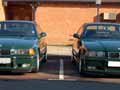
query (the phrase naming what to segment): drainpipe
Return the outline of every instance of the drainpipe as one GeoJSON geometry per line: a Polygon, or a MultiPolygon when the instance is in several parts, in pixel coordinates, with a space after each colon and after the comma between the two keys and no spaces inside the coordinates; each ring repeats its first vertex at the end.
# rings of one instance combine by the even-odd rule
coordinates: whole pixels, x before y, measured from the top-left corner
{"type": "Polygon", "coordinates": [[[33,1],[33,2],[31,6],[32,6],[32,19],[35,23],[35,16],[36,10],[40,3],[40,0],[37,0],[33,1]],[[36,4],[35,5],[35,3],[36,3],[36,4]]]}
{"type": "Polygon", "coordinates": [[[36,9],[34,4],[30,5],[32,6],[32,21],[36,22],[35,21],[35,15],[36,9]]]}
{"type": "Polygon", "coordinates": [[[96,0],[96,4],[97,12],[97,22],[100,22],[100,18],[99,14],[100,10],[100,6],[102,2],[102,0],[96,0]]]}

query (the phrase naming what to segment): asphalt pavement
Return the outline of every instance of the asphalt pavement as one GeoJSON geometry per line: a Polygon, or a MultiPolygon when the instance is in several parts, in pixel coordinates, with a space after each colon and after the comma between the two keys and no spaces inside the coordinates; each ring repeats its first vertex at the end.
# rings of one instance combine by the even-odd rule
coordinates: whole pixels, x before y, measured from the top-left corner
{"type": "Polygon", "coordinates": [[[46,80],[42,80],[36,79],[38,80],[33,79],[35,80],[0,80],[0,90],[119,90],[120,88],[120,84],[108,83],[93,82],[91,81],[68,81],[50,80],[52,81],[48,80],[50,81],[46,80]]]}

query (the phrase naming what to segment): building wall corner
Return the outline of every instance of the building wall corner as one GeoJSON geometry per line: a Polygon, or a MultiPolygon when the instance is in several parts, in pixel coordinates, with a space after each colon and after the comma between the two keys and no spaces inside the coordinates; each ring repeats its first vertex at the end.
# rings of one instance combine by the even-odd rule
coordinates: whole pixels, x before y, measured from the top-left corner
{"type": "Polygon", "coordinates": [[[3,0],[0,0],[0,21],[4,21],[5,19],[5,12],[3,4],[3,0]]]}

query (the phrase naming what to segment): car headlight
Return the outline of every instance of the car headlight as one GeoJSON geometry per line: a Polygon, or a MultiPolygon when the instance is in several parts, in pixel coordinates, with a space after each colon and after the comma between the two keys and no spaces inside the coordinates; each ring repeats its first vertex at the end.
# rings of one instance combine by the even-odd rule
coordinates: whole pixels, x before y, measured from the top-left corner
{"type": "Polygon", "coordinates": [[[24,55],[28,54],[28,50],[24,49],[18,49],[17,51],[16,49],[16,54],[19,54],[24,55]]]}
{"type": "Polygon", "coordinates": [[[11,53],[12,55],[16,54],[21,55],[34,55],[35,54],[35,50],[31,48],[29,49],[11,49],[11,53]]]}
{"type": "Polygon", "coordinates": [[[93,57],[97,55],[98,54],[94,51],[89,51],[88,54],[89,57],[93,57]]]}
{"type": "Polygon", "coordinates": [[[105,56],[105,52],[99,51],[89,51],[88,54],[88,56],[93,57],[104,57],[105,56]]]}
{"type": "Polygon", "coordinates": [[[11,49],[10,51],[12,55],[17,54],[21,54],[19,55],[23,54],[21,55],[26,54],[28,53],[28,50],[24,49],[11,49]]]}
{"type": "Polygon", "coordinates": [[[104,52],[100,51],[102,52],[97,52],[97,56],[100,57],[104,57],[105,56],[105,52],[104,52]]]}

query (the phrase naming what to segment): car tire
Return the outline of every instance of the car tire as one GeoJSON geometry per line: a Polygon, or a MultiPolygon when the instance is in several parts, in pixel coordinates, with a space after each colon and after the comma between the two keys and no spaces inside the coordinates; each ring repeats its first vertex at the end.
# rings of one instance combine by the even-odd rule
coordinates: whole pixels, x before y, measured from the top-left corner
{"type": "Polygon", "coordinates": [[[47,60],[47,52],[45,52],[43,60],[43,62],[44,64],[47,60]]]}
{"type": "Polygon", "coordinates": [[[83,68],[82,65],[83,67],[82,63],[83,64],[81,59],[80,57],[78,68],[79,72],[82,77],[83,73],[83,68]]]}
{"type": "Polygon", "coordinates": [[[71,62],[72,64],[76,64],[73,54],[71,57],[71,62]]]}
{"type": "Polygon", "coordinates": [[[32,72],[36,73],[39,72],[40,63],[39,58],[40,60],[39,53],[37,56],[37,60],[35,68],[33,68],[32,72]]]}
{"type": "Polygon", "coordinates": [[[73,54],[73,50],[72,49],[71,61],[72,64],[76,64],[75,57],[74,52],[73,54]]]}
{"type": "Polygon", "coordinates": [[[80,74],[82,71],[82,64],[80,59],[79,63],[79,67],[78,68],[80,74]]]}
{"type": "Polygon", "coordinates": [[[44,57],[42,61],[44,64],[46,62],[48,58],[47,57],[47,46],[45,49],[44,57]]]}

